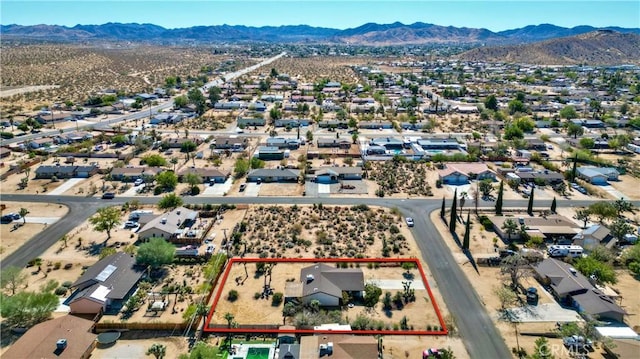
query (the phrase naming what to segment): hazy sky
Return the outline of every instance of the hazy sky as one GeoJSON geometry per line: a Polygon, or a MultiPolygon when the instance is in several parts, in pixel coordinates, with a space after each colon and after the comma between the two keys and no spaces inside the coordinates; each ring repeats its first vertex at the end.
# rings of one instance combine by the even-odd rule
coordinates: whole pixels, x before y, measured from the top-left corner
{"type": "Polygon", "coordinates": [[[53,24],[71,26],[78,24],[101,24],[109,22],[135,23],[152,23],[168,28],[176,28],[203,25],[241,25],[252,26],[304,24],[342,29],[356,27],[368,22],[387,23],[398,21],[405,23],[422,22],[448,26],[483,28],[496,31],[546,23],[569,27],[578,25],[640,27],[640,0],[609,1],[545,0],[526,1],[522,0],[501,1],[483,0],[468,1],[450,0],[424,0],[402,1],[380,0],[296,0],[273,1],[263,0],[206,1],[176,0],[121,1],[117,0],[82,0],[68,1],[0,0],[0,23],[4,25],[13,24],[29,25],[38,24],[53,24]]]}

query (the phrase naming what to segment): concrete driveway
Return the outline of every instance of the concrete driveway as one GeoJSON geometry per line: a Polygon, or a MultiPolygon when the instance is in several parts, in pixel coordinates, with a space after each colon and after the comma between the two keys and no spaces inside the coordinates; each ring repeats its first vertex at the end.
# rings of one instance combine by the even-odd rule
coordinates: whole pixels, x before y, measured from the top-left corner
{"type": "Polygon", "coordinates": [[[46,193],[48,195],[60,195],[67,191],[68,190],[79,184],[85,180],[84,178],[73,178],[68,180],[55,189],[51,191],[46,193]]]}
{"type": "Polygon", "coordinates": [[[612,196],[617,199],[620,199],[625,197],[625,195],[619,191],[614,188],[613,186],[609,185],[599,185],[597,187],[605,191],[612,196]]]}
{"type": "Polygon", "coordinates": [[[231,188],[233,183],[233,179],[232,178],[228,178],[224,183],[216,183],[212,186],[208,185],[206,185],[205,189],[202,193],[202,195],[209,196],[224,196],[224,194],[229,192],[231,188]]]}
{"type": "Polygon", "coordinates": [[[256,183],[247,183],[245,188],[244,195],[246,197],[258,197],[260,189],[260,185],[256,183]]]}
{"type": "Polygon", "coordinates": [[[514,321],[521,322],[577,322],[583,320],[577,312],[573,310],[562,308],[559,304],[555,303],[547,303],[536,306],[527,306],[508,309],[514,321]]]}
{"type": "Polygon", "coordinates": [[[47,225],[52,224],[56,222],[61,218],[59,217],[35,217],[27,216],[26,218],[25,216],[26,223],[30,223],[49,224],[47,225]]]}

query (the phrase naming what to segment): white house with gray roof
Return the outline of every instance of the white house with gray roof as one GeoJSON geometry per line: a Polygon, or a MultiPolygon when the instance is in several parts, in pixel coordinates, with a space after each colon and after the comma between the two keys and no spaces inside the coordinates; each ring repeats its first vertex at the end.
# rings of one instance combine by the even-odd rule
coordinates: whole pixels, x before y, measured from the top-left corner
{"type": "Polygon", "coordinates": [[[179,207],[171,211],[160,215],[151,220],[140,229],[139,234],[139,239],[147,239],[153,237],[158,237],[163,238],[169,241],[173,239],[181,236],[183,232],[192,226],[196,219],[198,214],[198,212],[190,210],[184,207],[179,207]]]}

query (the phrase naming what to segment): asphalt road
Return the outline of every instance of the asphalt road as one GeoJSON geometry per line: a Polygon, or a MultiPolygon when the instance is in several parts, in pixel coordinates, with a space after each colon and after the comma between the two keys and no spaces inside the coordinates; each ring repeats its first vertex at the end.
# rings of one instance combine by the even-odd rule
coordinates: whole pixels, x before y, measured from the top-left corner
{"type": "MultiPolygon", "coordinates": [[[[511,354],[470,282],[457,264],[445,241],[454,240],[447,235],[443,238],[429,218],[431,212],[440,208],[441,200],[433,199],[344,198],[271,197],[223,197],[217,198],[183,197],[185,203],[240,204],[302,204],[321,203],[329,205],[347,205],[364,204],[399,208],[405,216],[414,217],[415,225],[412,230],[423,256],[436,282],[449,311],[455,319],[456,327],[470,355],[475,358],[510,358],[511,354]]],[[[93,197],[59,196],[59,203],[69,206],[69,214],[34,237],[0,263],[1,268],[12,265],[23,266],[30,260],[38,256],[62,237],[93,214],[97,208],[107,205],[119,205],[134,199],[146,204],[156,203],[159,198],[147,197],[118,197],[113,200],[103,200],[93,197]]],[[[49,202],[52,198],[36,195],[3,194],[0,199],[4,201],[33,202],[49,202]]],[[[558,200],[558,206],[586,206],[594,201],[574,201],[558,200]]],[[[528,200],[513,200],[504,202],[504,208],[513,207],[525,208],[528,200]]],[[[492,202],[482,202],[480,206],[493,207],[492,202]]],[[[536,205],[541,206],[546,205],[538,201],[536,205]]],[[[445,205],[450,207],[450,201],[445,205]]]]}

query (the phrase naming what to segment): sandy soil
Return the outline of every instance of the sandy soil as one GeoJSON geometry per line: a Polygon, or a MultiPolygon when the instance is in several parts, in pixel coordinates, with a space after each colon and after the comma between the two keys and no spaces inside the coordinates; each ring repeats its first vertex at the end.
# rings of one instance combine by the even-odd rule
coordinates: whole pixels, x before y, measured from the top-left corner
{"type": "MultiPolygon", "coordinates": [[[[282,313],[283,303],[276,307],[271,305],[271,300],[259,299],[254,299],[254,293],[260,292],[267,279],[263,276],[256,277],[255,270],[257,264],[251,263],[245,266],[238,263],[232,268],[227,281],[222,288],[222,295],[212,318],[212,323],[219,324],[225,324],[224,314],[228,312],[235,314],[235,320],[240,324],[279,324],[283,321],[282,313]],[[231,303],[227,298],[229,290],[236,290],[239,294],[239,299],[231,303]]],[[[416,289],[416,302],[407,304],[402,310],[392,310],[389,317],[385,314],[381,302],[376,306],[375,310],[371,311],[359,305],[342,311],[343,319],[352,320],[359,314],[364,314],[374,319],[384,321],[391,328],[405,315],[409,320],[409,324],[416,330],[426,330],[426,326],[440,326],[435,312],[430,304],[424,304],[431,302],[425,289],[421,290],[416,289]]],[[[273,267],[270,285],[275,292],[285,293],[285,285],[288,280],[299,281],[299,274],[301,269],[312,264],[294,263],[278,263],[273,267]]],[[[368,269],[365,264],[361,264],[365,281],[391,279],[404,280],[402,267],[388,268],[368,269]]],[[[383,295],[388,291],[393,295],[403,290],[387,290],[383,289],[383,295]]],[[[419,280],[419,274],[414,269],[415,281],[419,280]]]]}
{"type": "Polygon", "coordinates": [[[166,346],[166,358],[176,358],[181,354],[188,352],[188,347],[187,338],[183,337],[169,337],[147,338],[144,335],[143,338],[136,338],[136,335],[129,334],[125,334],[124,339],[120,339],[111,347],[102,349],[97,347],[91,354],[91,358],[100,359],[117,359],[140,358],[152,357],[145,354],[148,348],[155,344],[161,344],[166,346]]]}
{"type": "MultiPolygon", "coordinates": [[[[13,230],[13,224],[22,224],[24,220],[20,219],[10,224],[4,224],[0,225],[0,259],[9,255],[36,234],[40,232],[47,227],[47,224],[33,223],[28,223],[19,227],[17,230],[13,230]]],[[[2,211],[2,214],[11,213],[18,213],[21,208],[26,208],[30,212],[26,217],[63,217],[68,212],[68,208],[62,205],[47,203],[27,203],[3,202],[2,204],[6,205],[6,209],[2,211]]]]}
{"type": "Polygon", "coordinates": [[[353,256],[358,253],[368,257],[379,257],[383,255],[382,241],[374,240],[383,233],[386,238],[396,237],[392,245],[390,240],[388,247],[396,245],[396,252],[390,250],[389,256],[405,256],[417,253],[417,247],[402,218],[385,208],[369,207],[368,211],[355,211],[348,207],[332,206],[315,207],[309,206],[258,206],[250,208],[245,218],[247,230],[243,238],[247,245],[246,251],[248,256],[257,256],[264,251],[269,255],[288,258],[321,256],[326,257],[353,256]],[[331,245],[322,245],[317,242],[318,238],[324,237],[333,239],[331,245]],[[392,226],[398,230],[398,234],[392,234],[390,230],[392,226]],[[293,242],[293,246],[287,244],[293,242]]]}

